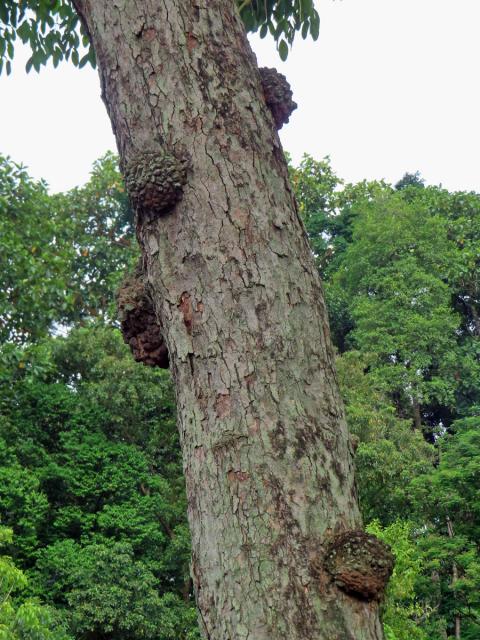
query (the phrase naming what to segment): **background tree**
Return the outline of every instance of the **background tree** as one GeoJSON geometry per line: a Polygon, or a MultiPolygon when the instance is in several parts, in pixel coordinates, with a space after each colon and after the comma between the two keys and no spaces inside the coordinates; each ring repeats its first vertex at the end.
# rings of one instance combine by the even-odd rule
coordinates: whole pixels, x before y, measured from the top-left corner
{"type": "Polygon", "coordinates": [[[90,181],[83,187],[64,194],[49,196],[46,183],[33,181],[23,168],[7,158],[0,156],[0,231],[4,250],[0,258],[0,339],[22,344],[45,336],[55,325],[62,325],[100,315],[114,318],[113,295],[121,280],[123,271],[136,257],[138,250],[132,240],[132,215],[119,175],[116,158],[111,154],[107,154],[94,165],[90,181]]]}
{"type": "Polygon", "coordinates": [[[196,612],[192,602],[189,569],[189,542],[183,481],[170,378],[163,372],[140,367],[133,361],[117,330],[109,326],[74,329],[67,338],[46,339],[24,354],[25,367],[19,370],[15,362],[2,376],[12,384],[3,386],[0,434],[1,475],[0,504],[3,522],[15,530],[15,542],[10,552],[30,576],[30,593],[41,596],[59,612],[75,639],[112,638],[190,639],[196,637],[196,612]],[[37,353],[42,367],[35,367],[37,353]]]}
{"type": "MultiPolygon", "coordinates": [[[[424,185],[418,173],[413,181],[408,175],[396,185],[397,193],[388,184],[363,183],[337,188],[327,214],[313,199],[305,199],[307,228],[323,238],[326,285],[336,343],[342,352],[337,362],[350,427],[359,440],[356,459],[362,509],[367,519],[378,518],[372,530],[392,543],[398,563],[388,591],[384,617],[388,637],[448,637],[475,637],[478,633],[477,573],[478,537],[474,524],[477,456],[479,343],[475,327],[475,284],[478,280],[480,237],[477,232],[478,193],[450,193],[443,189],[424,185]],[[424,388],[426,403],[415,420],[410,399],[415,380],[424,388]],[[405,545],[417,570],[409,574],[395,545],[405,545]],[[339,242],[331,232],[336,220],[350,220],[339,242]],[[413,371],[405,370],[405,361],[397,356],[407,348],[417,363],[413,371]],[[402,593],[405,579],[411,596],[392,601],[392,593],[402,593]],[[427,444],[409,427],[419,421],[427,444]]],[[[307,171],[308,180],[331,172],[328,165],[310,159],[294,171],[307,171]]]]}
{"type": "MultiPolygon", "coordinates": [[[[0,557],[0,631],[2,639],[7,640],[71,640],[58,620],[51,608],[41,605],[37,600],[30,598],[18,598],[18,592],[24,591],[27,586],[28,581],[24,573],[16,567],[11,558],[3,554],[3,548],[0,557]]],[[[12,530],[0,525],[0,549],[6,544],[12,544],[12,530]]]]}

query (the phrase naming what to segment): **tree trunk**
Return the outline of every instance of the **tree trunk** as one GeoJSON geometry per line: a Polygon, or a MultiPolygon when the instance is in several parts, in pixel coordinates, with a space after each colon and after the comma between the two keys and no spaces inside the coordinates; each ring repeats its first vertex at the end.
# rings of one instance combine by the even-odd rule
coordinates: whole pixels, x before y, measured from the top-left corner
{"type": "MultiPolygon", "coordinates": [[[[454,625],[455,631],[455,640],[461,640],[461,618],[458,612],[455,616],[455,621],[454,625]]],[[[458,568],[456,562],[453,562],[452,567],[452,578],[451,583],[453,589],[458,580],[458,568]]],[[[453,525],[451,519],[447,516],[446,520],[447,522],[447,529],[449,538],[452,539],[454,535],[453,525]]]]}
{"type": "Polygon", "coordinates": [[[477,337],[480,337],[480,318],[475,303],[470,304],[470,308],[473,324],[473,335],[477,337]]]}
{"type": "Polygon", "coordinates": [[[282,149],[263,95],[258,69],[233,2],[222,0],[136,0],[75,0],[75,5],[94,43],[100,73],[103,97],[110,115],[130,193],[138,212],[137,232],[154,303],[168,349],[175,384],[192,536],[192,574],[204,636],[213,640],[380,640],[383,636],[378,617],[378,602],[385,580],[372,587],[387,560],[369,538],[347,533],[362,528],[354,486],[352,453],[337,384],[321,286],[291,190],[282,149]],[[154,164],[163,185],[155,195],[142,181],[154,164]],[[363,570],[357,561],[362,554],[381,555],[363,570]],[[356,559],[353,567],[340,559],[345,548],[356,559]],[[163,188],[170,178],[175,188],[167,196],[163,188]],[[183,182],[183,198],[176,203],[183,182]]]}
{"type": "Polygon", "coordinates": [[[421,414],[420,405],[417,399],[418,398],[413,397],[412,400],[413,419],[414,425],[414,429],[418,431],[422,431],[422,421],[421,414]]]}

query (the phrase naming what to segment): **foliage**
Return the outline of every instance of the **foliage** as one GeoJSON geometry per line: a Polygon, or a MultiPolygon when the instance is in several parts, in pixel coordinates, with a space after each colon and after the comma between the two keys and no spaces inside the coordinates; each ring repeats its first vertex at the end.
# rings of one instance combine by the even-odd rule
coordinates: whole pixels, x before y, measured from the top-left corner
{"type": "Polygon", "coordinates": [[[355,456],[361,508],[367,521],[375,519],[369,529],[392,545],[398,563],[388,591],[383,618],[388,639],[415,638],[434,640],[453,635],[456,617],[460,622],[462,639],[479,637],[479,524],[478,515],[480,435],[479,409],[480,375],[480,194],[452,192],[426,185],[418,173],[405,175],[394,187],[379,181],[342,185],[325,159],[319,163],[306,155],[299,167],[290,169],[299,204],[325,286],[333,337],[340,354],[336,362],[349,425],[359,444],[355,456]]]}
{"type": "Polygon", "coordinates": [[[296,32],[300,31],[303,39],[310,35],[315,40],[319,37],[320,19],[318,13],[315,8],[313,0],[237,0],[239,10],[247,31],[255,32],[259,29],[260,37],[264,38],[268,34],[272,35],[276,41],[281,59],[285,60],[288,55],[288,47],[293,43],[296,32]]]}
{"type": "Polygon", "coordinates": [[[107,154],[95,164],[90,179],[85,186],[63,195],[49,196],[45,183],[32,180],[24,168],[7,158],[0,156],[0,231],[3,249],[0,258],[0,340],[21,344],[39,339],[54,327],[93,316],[112,314],[112,303],[115,290],[126,266],[132,262],[136,249],[131,240],[132,216],[123,189],[116,158],[111,154],[107,154]]]}
{"type": "Polygon", "coordinates": [[[412,534],[412,524],[406,521],[397,520],[384,529],[377,520],[373,520],[366,528],[368,532],[375,535],[390,546],[395,558],[395,567],[387,588],[382,614],[386,640],[429,640],[423,629],[418,625],[417,620],[428,615],[428,610],[424,610],[416,600],[415,585],[421,573],[422,567],[422,559],[412,534]]]}
{"type": "Polygon", "coordinates": [[[361,509],[366,521],[377,520],[384,525],[390,524],[398,520],[399,514],[408,515],[410,510],[408,488],[411,480],[430,469],[433,459],[433,448],[426,444],[420,433],[413,431],[409,421],[399,417],[394,406],[373,376],[365,371],[369,364],[369,359],[359,352],[350,351],[337,358],[337,365],[340,387],[346,406],[347,421],[351,432],[359,441],[355,458],[357,479],[361,509]]]}
{"type": "MultiPolygon", "coordinates": [[[[15,51],[15,44],[18,39],[29,46],[32,53],[26,64],[27,73],[32,67],[38,72],[50,59],[55,67],[64,59],[81,68],[88,63],[95,68],[96,60],[94,51],[90,44],[88,34],[78,14],[69,0],[0,0],[0,74],[3,70],[10,75],[15,51]]],[[[304,39],[310,34],[315,41],[319,36],[320,19],[312,0],[237,0],[238,9],[247,31],[254,32],[259,30],[262,38],[269,34],[275,39],[281,59],[285,60],[296,33],[300,31],[304,39]]]]}
{"type": "Polygon", "coordinates": [[[5,65],[7,75],[11,70],[11,62],[14,56],[14,49],[17,38],[30,46],[32,54],[27,63],[26,68],[28,72],[32,67],[37,71],[51,58],[55,68],[62,59],[70,60],[77,66],[82,67],[88,62],[95,66],[95,57],[92,49],[90,51],[88,38],[71,3],[67,0],[23,0],[19,2],[15,0],[0,0],[0,73],[5,65]]]}
{"type": "Polygon", "coordinates": [[[328,157],[316,162],[311,156],[304,155],[298,167],[293,167],[288,156],[290,178],[295,191],[300,211],[308,231],[310,244],[316,259],[319,270],[324,273],[327,261],[337,237],[344,235],[341,222],[335,214],[337,203],[337,188],[342,184],[333,171],[328,157]]]}
{"type": "Polygon", "coordinates": [[[425,525],[419,544],[425,559],[425,576],[418,586],[418,592],[430,606],[438,611],[437,615],[444,618],[452,626],[451,611],[461,616],[463,629],[462,637],[475,638],[480,632],[480,555],[478,545],[480,536],[480,419],[478,416],[453,422],[451,435],[447,436],[441,444],[439,464],[427,474],[416,479],[412,484],[411,490],[418,509],[417,517],[425,525]]]}
{"type": "MultiPolygon", "coordinates": [[[[27,578],[23,572],[17,568],[10,557],[2,554],[0,558],[0,637],[4,640],[71,640],[58,620],[53,609],[41,605],[37,600],[30,598],[13,598],[16,593],[24,591],[28,583],[27,578]]],[[[12,530],[0,525],[0,549],[6,545],[12,543],[12,530]]]]}
{"type": "MultiPolygon", "coordinates": [[[[169,374],[136,365],[116,328],[91,325],[74,330],[66,337],[47,338],[27,351],[28,366],[11,371],[10,384],[4,386],[0,432],[0,473],[3,480],[0,492],[0,510],[5,523],[15,530],[15,543],[11,547],[12,555],[29,571],[31,593],[53,605],[77,640],[113,637],[121,639],[183,640],[196,638],[196,613],[191,601],[189,570],[189,541],[182,471],[169,374]],[[34,365],[37,352],[43,364],[48,357],[50,364],[38,370],[34,365]]],[[[7,365],[3,365],[3,380],[8,379],[7,365]]]]}
{"type": "Polygon", "coordinates": [[[457,384],[455,376],[458,360],[456,331],[459,325],[459,318],[451,308],[449,288],[445,281],[454,246],[448,237],[446,223],[441,217],[426,214],[414,203],[406,203],[398,194],[390,194],[364,204],[353,227],[352,242],[343,254],[340,268],[333,278],[352,298],[351,311],[355,326],[349,338],[360,351],[376,355],[371,364],[371,368],[390,394],[396,397],[405,415],[414,414],[415,406],[439,403],[449,407],[454,403],[457,384]],[[427,220],[422,225],[422,218],[427,215],[427,220]]]}

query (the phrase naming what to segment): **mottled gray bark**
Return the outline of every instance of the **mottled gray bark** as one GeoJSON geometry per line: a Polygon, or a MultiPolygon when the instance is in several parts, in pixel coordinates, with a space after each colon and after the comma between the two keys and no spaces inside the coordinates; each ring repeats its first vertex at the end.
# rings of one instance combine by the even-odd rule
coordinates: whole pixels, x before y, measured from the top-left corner
{"type": "Polygon", "coordinates": [[[192,574],[205,637],[214,640],[381,640],[377,601],[344,593],[342,582],[326,572],[324,558],[337,534],[362,527],[354,488],[352,453],[338,391],[321,286],[292,193],[280,142],[262,93],[259,72],[232,0],[76,0],[74,4],[86,23],[96,50],[103,92],[138,215],[137,229],[153,298],[168,349],[177,392],[178,417],[187,487],[193,552],[192,574]],[[159,176],[172,187],[157,194],[153,185],[159,176]],[[146,152],[145,168],[138,169],[146,152]]]}

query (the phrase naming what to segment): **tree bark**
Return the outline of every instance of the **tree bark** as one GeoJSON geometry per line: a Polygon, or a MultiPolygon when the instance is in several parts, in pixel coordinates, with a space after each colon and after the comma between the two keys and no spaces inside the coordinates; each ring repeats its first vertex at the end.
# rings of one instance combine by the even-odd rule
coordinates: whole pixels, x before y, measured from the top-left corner
{"type": "Polygon", "coordinates": [[[413,419],[414,425],[414,429],[418,431],[422,431],[422,422],[420,405],[417,399],[418,398],[413,397],[412,400],[413,419]]]}
{"type": "MultiPolygon", "coordinates": [[[[455,640],[461,640],[461,618],[459,614],[460,613],[456,613],[454,626],[455,632],[455,640]]],[[[458,568],[456,562],[453,562],[452,567],[452,578],[451,583],[453,589],[458,579],[458,568]]],[[[454,535],[453,525],[451,519],[447,516],[446,520],[447,524],[447,530],[449,538],[453,539],[454,535]]]]}
{"type": "Polygon", "coordinates": [[[88,30],[96,52],[105,104],[111,119],[123,167],[130,178],[130,194],[134,194],[138,218],[137,230],[153,299],[166,342],[175,384],[192,538],[192,574],[204,637],[215,640],[381,640],[377,598],[345,591],[345,583],[326,569],[325,557],[334,549],[337,535],[362,528],[353,478],[353,458],[337,384],[321,286],[290,186],[282,149],[262,92],[259,73],[234,3],[226,0],[75,0],[74,4],[88,30]],[[178,160],[175,185],[184,184],[182,198],[174,204],[160,195],[153,207],[131,166],[147,153],[150,160],[168,158],[169,168],[178,160]]]}
{"type": "Polygon", "coordinates": [[[475,303],[470,304],[470,308],[473,324],[473,335],[477,337],[480,337],[480,317],[476,307],[475,303]]]}

